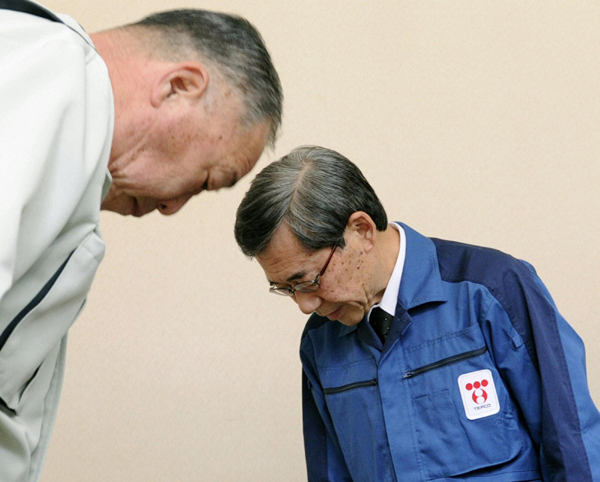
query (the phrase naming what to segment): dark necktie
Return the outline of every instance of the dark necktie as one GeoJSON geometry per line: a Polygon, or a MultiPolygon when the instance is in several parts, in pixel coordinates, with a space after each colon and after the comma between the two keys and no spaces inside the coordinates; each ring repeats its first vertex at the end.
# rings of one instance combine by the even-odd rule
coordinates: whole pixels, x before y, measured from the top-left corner
{"type": "Polygon", "coordinates": [[[390,330],[391,324],[394,317],[379,307],[375,307],[371,312],[369,317],[369,321],[375,332],[379,337],[384,344],[385,339],[390,330]]]}

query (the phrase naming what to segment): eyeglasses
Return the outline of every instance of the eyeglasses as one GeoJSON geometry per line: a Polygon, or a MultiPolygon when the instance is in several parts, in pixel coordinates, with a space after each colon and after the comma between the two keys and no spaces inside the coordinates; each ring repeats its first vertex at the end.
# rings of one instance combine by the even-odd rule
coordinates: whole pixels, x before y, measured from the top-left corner
{"type": "Polygon", "coordinates": [[[337,242],[333,247],[331,252],[324,266],[314,280],[297,283],[294,287],[289,286],[279,287],[275,284],[271,284],[269,290],[271,293],[283,296],[293,296],[296,292],[307,293],[317,291],[320,287],[320,279],[325,272],[337,247],[337,242]]]}

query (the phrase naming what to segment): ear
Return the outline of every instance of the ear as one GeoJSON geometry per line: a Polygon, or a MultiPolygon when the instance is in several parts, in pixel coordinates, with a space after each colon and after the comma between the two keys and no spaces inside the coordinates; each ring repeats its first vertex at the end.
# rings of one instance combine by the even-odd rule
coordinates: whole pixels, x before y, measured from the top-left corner
{"type": "Polygon", "coordinates": [[[151,103],[153,107],[157,107],[163,102],[182,98],[190,100],[199,99],[204,93],[208,87],[209,79],[208,71],[202,64],[195,62],[183,62],[176,64],[168,64],[168,66],[161,70],[152,86],[151,97],[151,103]]]}
{"type": "Polygon", "coordinates": [[[350,216],[346,227],[346,230],[350,236],[358,236],[359,240],[362,244],[365,252],[369,252],[374,247],[377,236],[377,229],[375,223],[369,215],[362,211],[357,211],[350,216]]]}

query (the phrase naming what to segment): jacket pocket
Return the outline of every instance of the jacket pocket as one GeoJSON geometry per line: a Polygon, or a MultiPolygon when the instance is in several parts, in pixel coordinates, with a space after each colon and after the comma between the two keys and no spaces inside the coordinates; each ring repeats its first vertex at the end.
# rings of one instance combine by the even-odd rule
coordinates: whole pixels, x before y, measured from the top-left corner
{"type": "Polygon", "coordinates": [[[366,359],[352,362],[342,366],[319,366],[318,370],[325,403],[344,457],[353,480],[368,480],[386,482],[396,480],[393,472],[391,459],[381,404],[375,359],[366,359]]]}
{"type": "Polygon", "coordinates": [[[517,457],[523,446],[522,437],[516,420],[517,414],[504,385],[486,347],[485,341],[478,324],[466,329],[409,349],[407,358],[415,365],[403,375],[411,394],[414,417],[413,425],[419,453],[428,480],[463,475],[480,469],[491,470],[495,468],[501,471],[501,466],[517,457]],[[482,417],[475,419],[467,417],[468,402],[476,399],[473,383],[468,397],[460,392],[467,389],[459,384],[459,380],[471,374],[477,376],[484,373],[489,380],[480,377],[490,393],[485,394],[485,399],[494,400],[494,404],[480,404],[482,417]]]}
{"type": "Polygon", "coordinates": [[[344,367],[328,367],[320,372],[322,387],[326,405],[329,412],[339,441],[343,451],[347,456],[347,460],[350,467],[359,467],[363,461],[351,460],[357,447],[376,443],[382,438],[378,434],[382,429],[383,423],[376,367],[374,361],[369,361],[356,362],[344,367]]]}
{"type": "Polygon", "coordinates": [[[359,382],[355,382],[344,385],[337,387],[328,388],[324,388],[323,391],[325,395],[331,395],[356,389],[377,386],[378,382],[377,379],[370,380],[359,382]]]}
{"type": "Polygon", "coordinates": [[[319,375],[325,397],[330,410],[336,411],[338,405],[371,403],[367,401],[378,396],[377,383],[377,369],[374,360],[368,359],[356,361],[342,366],[335,366],[319,367],[319,375]]]}
{"type": "Polygon", "coordinates": [[[404,378],[412,378],[442,367],[480,356],[487,352],[487,346],[483,346],[483,347],[463,353],[460,353],[417,368],[412,370],[407,371],[404,375],[404,378]]]}
{"type": "Polygon", "coordinates": [[[66,333],[81,311],[94,276],[104,253],[104,243],[96,233],[92,231],[68,257],[38,293],[33,293],[31,299],[8,325],[0,336],[0,399],[5,407],[17,413],[22,394],[31,381],[44,360],[66,333]]]}

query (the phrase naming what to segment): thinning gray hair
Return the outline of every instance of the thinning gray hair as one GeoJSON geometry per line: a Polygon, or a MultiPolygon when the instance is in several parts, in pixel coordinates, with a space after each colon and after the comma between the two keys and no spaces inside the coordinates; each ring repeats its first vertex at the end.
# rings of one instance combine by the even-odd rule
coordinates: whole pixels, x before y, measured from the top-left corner
{"type": "Polygon", "coordinates": [[[343,234],[350,216],[357,211],[364,211],[373,219],[378,230],[383,231],[387,226],[387,215],[375,192],[356,165],[338,152],[318,146],[304,146],[296,149],[279,160],[268,165],[256,176],[237,210],[235,228],[235,236],[238,244],[245,255],[251,257],[259,255],[267,248],[276,230],[283,224],[287,224],[303,248],[312,252],[337,244],[342,249],[345,245],[343,234]]]}
{"type": "Polygon", "coordinates": [[[187,51],[193,51],[202,59],[212,63],[241,96],[245,104],[246,110],[245,123],[250,124],[267,120],[271,121],[271,130],[269,134],[269,145],[274,146],[282,118],[283,93],[279,77],[275,69],[263,39],[257,29],[248,21],[238,16],[196,9],[183,9],[156,13],[125,27],[141,27],[147,29],[153,29],[162,35],[163,49],[173,56],[187,51]]]}

